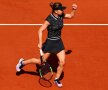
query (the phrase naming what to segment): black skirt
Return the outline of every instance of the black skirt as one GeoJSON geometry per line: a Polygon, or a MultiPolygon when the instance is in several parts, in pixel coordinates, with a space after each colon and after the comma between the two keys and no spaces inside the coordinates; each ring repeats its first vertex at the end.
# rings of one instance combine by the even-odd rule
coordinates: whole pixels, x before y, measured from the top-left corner
{"type": "Polygon", "coordinates": [[[61,39],[55,40],[53,40],[47,39],[44,44],[43,43],[42,49],[44,53],[55,53],[56,54],[65,49],[63,43],[61,39]]]}

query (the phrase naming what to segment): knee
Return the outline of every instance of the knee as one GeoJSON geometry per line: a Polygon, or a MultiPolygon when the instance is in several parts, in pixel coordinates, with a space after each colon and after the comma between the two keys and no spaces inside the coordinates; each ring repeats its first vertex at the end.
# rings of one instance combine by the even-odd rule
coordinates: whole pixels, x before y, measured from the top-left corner
{"type": "Polygon", "coordinates": [[[63,61],[60,61],[59,65],[62,66],[66,65],[65,64],[65,60],[61,60],[63,61]]]}

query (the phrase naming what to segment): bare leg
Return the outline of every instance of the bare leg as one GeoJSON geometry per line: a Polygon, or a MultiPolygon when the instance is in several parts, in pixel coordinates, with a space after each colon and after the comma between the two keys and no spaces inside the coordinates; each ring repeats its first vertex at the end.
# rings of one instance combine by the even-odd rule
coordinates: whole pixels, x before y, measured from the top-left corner
{"type": "MultiPolygon", "coordinates": [[[[22,67],[29,64],[41,64],[41,63],[40,59],[33,58],[26,60],[25,60],[22,58],[21,58],[16,66],[16,71],[19,72],[20,72],[22,67]]],[[[49,57],[50,53],[46,53],[43,55],[44,59],[47,59],[49,57]]]]}
{"type": "Polygon", "coordinates": [[[57,56],[59,60],[59,65],[57,69],[57,71],[56,78],[59,79],[63,70],[65,62],[65,51],[63,50],[57,54],[57,56]]]}
{"type": "Polygon", "coordinates": [[[63,86],[61,82],[59,80],[60,77],[64,67],[65,61],[65,51],[63,50],[57,54],[57,56],[59,60],[59,65],[57,69],[57,73],[54,81],[55,83],[58,87],[62,87],[63,86]]]}
{"type": "MultiPolygon", "coordinates": [[[[38,59],[34,58],[30,58],[32,59],[24,60],[23,63],[24,65],[31,64],[41,64],[40,58],[38,59]]],[[[43,57],[45,58],[43,59],[47,59],[49,57],[50,53],[45,53],[43,57]]]]}

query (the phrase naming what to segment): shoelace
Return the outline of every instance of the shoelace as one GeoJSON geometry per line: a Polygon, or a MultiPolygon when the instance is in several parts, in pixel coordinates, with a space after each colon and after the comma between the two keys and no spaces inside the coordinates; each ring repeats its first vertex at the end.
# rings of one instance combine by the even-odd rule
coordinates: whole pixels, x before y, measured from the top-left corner
{"type": "Polygon", "coordinates": [[[21,64],[20,68],[21,68],[25,65],[23,65],[23,61],[21,61],[21,63],[19,64],[21,64]]]}

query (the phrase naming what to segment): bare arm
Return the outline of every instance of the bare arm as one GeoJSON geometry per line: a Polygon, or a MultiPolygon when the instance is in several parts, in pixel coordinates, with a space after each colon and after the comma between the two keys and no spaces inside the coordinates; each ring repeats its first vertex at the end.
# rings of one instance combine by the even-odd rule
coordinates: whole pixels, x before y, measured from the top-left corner
{"type": "Polygon", "coordinates": [[[50,23],[47,21],[45,21],[43,25],[42,25],[38,31],[39,40],[38,47],[41,48],[42,48],[42,33],[47,27],[50,23]]]}
{"type": "Polygon", "coordinates": [[[71,10],[73,11],[69,14],[65,14],[65,18],[72,18],[75,14],[76,10],[71,10]]]}
{"type": "Polygon", "coordinates": [[[65,14],[65,16],[63,17],[68,18],[72,18],[75,14],[77,7],[77,5],[75,4],[73,4],[72,7],[73,10],[72,11],[70,14],[65,14]]]}

